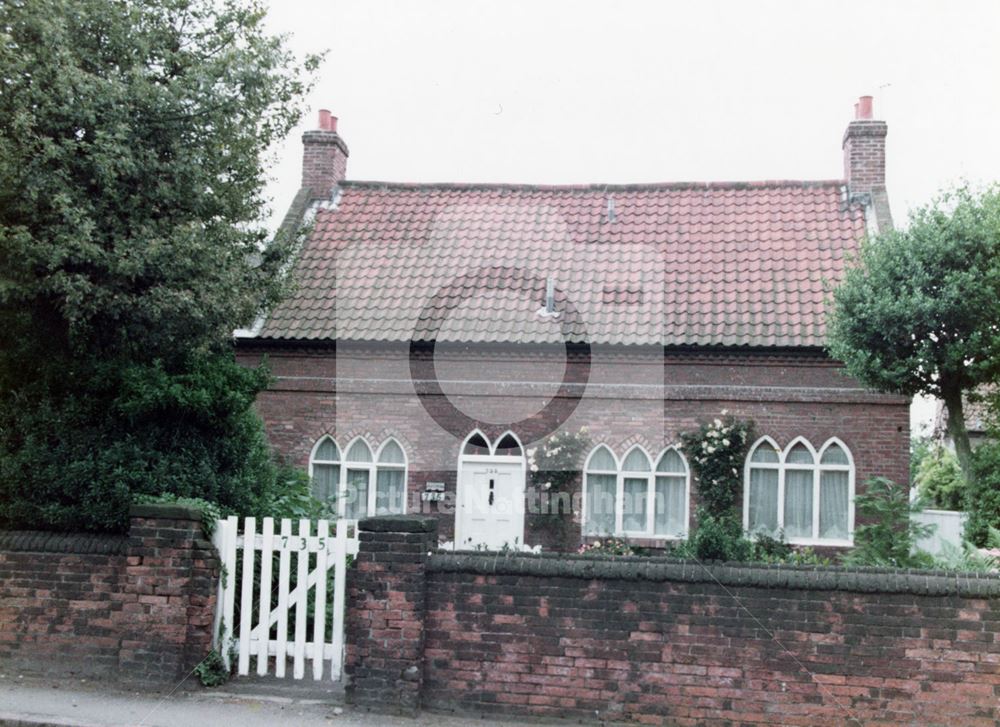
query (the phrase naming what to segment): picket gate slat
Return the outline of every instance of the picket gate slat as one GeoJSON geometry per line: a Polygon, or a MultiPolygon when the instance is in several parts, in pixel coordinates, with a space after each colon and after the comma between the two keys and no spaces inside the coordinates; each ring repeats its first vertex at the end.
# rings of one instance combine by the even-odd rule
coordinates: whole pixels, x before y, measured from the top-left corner
{"type": "MultiPolygon", "coordinates": [[[[294,668],[293,675],[295,679],[302,679],[304,675],[304,650],[306,639],[306,628],[308,597],[308,589],[299,589],[298,596],[295,602],[295,631],[293,664],[294,668]]],[[[301,548],[298,552],[297,567],[297,582],[302,583],[307,581],[309,570],[309,551],[301,548]]],[[[303,518],[299,523],[299,539],[307,539],[310,534],[311,524],[309,520],[303,518]]]]}
{"type": "MultiPolygon", "coordinates": [[[[259,602],[259,624],[269,624],[272,593],[272,572],[274,520],[270,517],[264,517],[262,525],[261,560],[260,595],[259,602]]],[[[268,673],[270,630],[270,626],[258,631],[257,642],[257,675],[264,676],[268,673]]]]}
{"type": "Polygon", "coordinates": [[[222,620],[222,635],[220,640],[221,656],[227,669],[231,669],[231,648],[234,638],[235,584],[236,575],[237,547],[236,539],[238,524],[237,516],[229,516],[225,522],[226,531],[225,544],[225,549],[222,554],[223,570],[222,579],[224,583],[224,596],[222,600],[223,615],[222,620]]]}
{"type": "MultiPolygon", "coordinates": [[[[240,604],[240,620],[238,666],[238,674],[243,675],[249,674],[251,620],[253,612],[254,559],[255,555],[255,548],[243,546],[242,563],[242,578],[240,604]]],[[[249,537],[251,544],[256,533],[256,518],[247,516],[244,521],[244,544],[249,537]]]]}
{"type": "Polygon", "coordinates": [[[333,612],[331,672],[331,680],[339,680],[341,676],[342,660],[344,649],[344,620],[346,567],[347,521],[341,519],[335,522],[335,531],[333,555],[333,565],[335,582],[333,612]]]}
{"type": "MultiPolygon", "coordinates": [[[[321,680],[323,676],[324,664],[324,656],[322,647],[326,642],[326,606],[327,578],[321,576],[315,589],[314,610],[313,647],[313,676],[315,680],[321,680]]],[[[317,527],[317,536],[324,546],[316,553],[316,572],[320,574],[327,574],[327,553],[326,546],[329,535],[328,528],[328,520],[319,520],[317,527]]]]}
{"type": "Polygon", "coordinates": [[[244,518],[242,535],[237,517],[218,522],[213,540],[224,566],[218,585],[218,601],[214,624],[213,643],[228,665],[234,652],[236,660],[236,673],[249,676],[252,657],[256,659],[256,674],[262,676],[269,675],[273,656],[275,677],[302,679],[310,662],[313,679],[339,680],[343,673],[346,557],[357,553],[356,522],[344,520],[311,522],[307,519],[298,520],[298,527],[291,519],[262,518],[259,533],[255,517],[244,518]],[[327,615],[329,579],[333,577],[332,616],[327,615]],[[236,578],[237,564],[240,568],[238,597],[236,578]],[[294,617],[294,627],[290,629],[289,619],[294,617]],[[237,603],[240,615],[234,617],[237,603]],[[274,567],[275,554],[279,563],[274,567]]]}
{"type": "MultiPolygon", "coordinates": [[[[287,631],[289,600],[290,559],[291,552],[286,548],[282,547],[279,558],[279,578],[278,611],[276,649],[276,676],[280,678],[285,677],[287,656],[287,631]]],[[[290,519],[283,519],[281,525],[281,540],[283,544],[287,544],[291,538],[292,531],[290,519]]]]}

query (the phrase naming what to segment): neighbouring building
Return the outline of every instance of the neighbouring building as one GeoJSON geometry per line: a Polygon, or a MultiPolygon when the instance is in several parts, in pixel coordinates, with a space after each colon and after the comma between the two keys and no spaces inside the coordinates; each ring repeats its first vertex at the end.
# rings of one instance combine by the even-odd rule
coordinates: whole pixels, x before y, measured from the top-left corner
{"type": "MultiPolygon", "coordinates": [[[[971,447],[975,449],[989,439],[989,408],[987,403],[982,397],[990,393],[986,387],[976,392],[975,396],[971,398],[967,395],[963,396],[963,410],[967,432],[969,437],[971,447]]],[[[935,416],[932,434],[934,440],[951,451],[955,451],[954,441],[948,432],[948,413],[943,401],[938,401],[936,405],[935,416]]]]}
{"type": "Polygon", "coordinates": [[[744,519],[749,530],[780,531],[793,543],[846,548],[853,543],[855,490],[872,475],[908,480],[909,400],[866,390],[824,352],[826,299],[864,235],[891,227],[885,184],[885,122],[873,119],[871,97],[862,97],[843,137],[844,176],[831,180],[559,186],[348,181],[348,148],[329,112],[320,111],[319,129],[305,133],[302,185],[285,219],[285,231],[302,228],[292,295],[237,337],[237,357],[250,366],[266,356],[276,379],[257,401],[273,444],[311,474],[317,495],[335,498],[345,517],[408,511],[438,514],[444,536],[462,547],[517,545],[576,548],[584,539],[614,534],[656,548],[689,534],[699,488],[678,445],[680,433],[727,413],[753,421],[758,435],[742,472],[744,519]],[[572,494],[572,516],[545,514],[545,484],[531,485],[531,456],[553,432],[580,433],[587,445],[572,494]]]}

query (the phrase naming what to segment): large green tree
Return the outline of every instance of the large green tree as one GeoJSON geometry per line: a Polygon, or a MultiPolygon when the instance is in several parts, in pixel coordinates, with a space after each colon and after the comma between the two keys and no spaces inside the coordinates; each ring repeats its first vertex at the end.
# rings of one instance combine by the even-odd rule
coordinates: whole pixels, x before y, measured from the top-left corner
{"type": "Polygon", "coordinates": [[[907,228],[878,235],[863,244],[858,257],[834,293],[829,323],[829,351],[846,364],[848,371],[862,382],[878,390],[910,396],[924,394],[942,398],[948,411],[948,431],[953,440],[963,473],[968,480],[973,475],[970,444],[965,425],[962,395],[983,383],[995,381],[1000,373],[1000,190],[995,188],[979,193],[962,188],[941,195],[934,203],[911,214],[907,228]]]}
{"type": "Polygon", "coordinates": [[[260,424],[250,408],[255,394],[266,382],[265,372],[240,370],[232,359],[231,333],[280,297],[289,245],[279,240],[266,246],[264,190],[269,147],[293,127],[316,57],[299,61],[263,27],[264,9],[253,0],[8,0],[0,5],[0,399],[0,525],[121,529],[128,500],[136,492],[206,496],[232,508],[252,509],[272,472],[260,424]]]}

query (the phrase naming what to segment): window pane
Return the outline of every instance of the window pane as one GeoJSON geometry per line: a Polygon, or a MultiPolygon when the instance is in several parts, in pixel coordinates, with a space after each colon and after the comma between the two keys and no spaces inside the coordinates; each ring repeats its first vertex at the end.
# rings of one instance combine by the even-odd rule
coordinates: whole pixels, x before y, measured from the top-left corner
{"type": "Polygon", "coordinates": [[[584,530],[587,535],[610,535],[614,533],[616,514],[615,510],[616,488],[616,477],[612,475],[602,475],[588,474],[586,478],[587,484],[587,496],[586,517],[584,530]]]}
{"type": "Polygon", "coordinates": [[[632,472],[648,472],[651,468],[649,460],[641,450],[637,449],[633,449],[628,454],[623,462],[622,470],[632,472]]]}
{"type": "Polygon", "coordinates": [[[476,432],[469,440],[464,447],[463,454],[470,455],[489,455],[490,453],[489,445],[483,436],[476,432]]]}
{"type": "Polygon", "coordinates": [[[320,464],[313,464],[312,490],[314,497],[324,502],[331,502],[335,500],[338,492],[339,478],[339,473],[340,469],[338,465],[320,464]]]}
{"type": "Polygon", "coordinates": [[[368,494],[369,472],[365,470],[358,470],[348,469],[346,478],[347,482],[345,516],[349,519],[359,519],[368,516],[368,494]]]}
{"type": "Polygon", "coordinates": [[[611,452],[606,447],[601,446],[594,452],[589,461],[588,465],[588,469],[597,470],[617,471],[617,465],[611,452]]]}
{"type": "Polygon", "coordinates": [[[679,473],[685,474],[684,462],[680,454],[676,450],[668,449],[661,457],[657,466],[657,472],[679,473]]]}
{"type": "Polygon", "coordinates": [[[785,463],[794,464],[814,464],[814,460],[812,454],[806,446],[800,443],[795,445],[789,452],[785,463]]]}
{"type": "Polygon", "coordinates": [[[784,519],[784,530],[786,537],[791,538],[813,537],[813,471],[787,470],[785,477],[784,519]]]}
{"type": "Polygon", "coordinates": [[[630,478],[624,478],[624,487],[623,520],[622,522],[623,531],[646,531],[647,524],[646,517],[648,502],[648,485],[646,479],[630,478]]]}
{"type": "Polygon", "coordinates": [[[316,450],[314,457],[315,460],[336,461],[340,459],[339,451],[334,441],[329,438],[325,438],[319,445],[316,450]]]}
{"type": "Polygon", "coordinates": [[[749,512],[748,525],[752,533],[763,531],[769,534],[775,534],[778,528],[777,514],[778,508],[778,470],[774,469],[750,468],[749,512]]]}
{"type": "Polygon", "coordinates": [[[678,536],[685,536],[687,529],[685,520],[686,500],[686,477],[671,477],[657,476],[656,481],[654,530],[655,535],[678,536]]]}
{"type": "Polygon", "coordinates": [[[824,451],[821,460],[821,464],[849,465],[849,461],[846,452],[838,445],[832,444],[824,451]]]}
{"type": "Polygon", "coordinates": [[[405,512],[404,501],[405,488],[404,479],[405,473],[403,469],[393,468],[379,468],[377,472],[376,487],[376,515],[393,514],[401,514],[405,512]]]}
{"type": "Polygon", "coordinates": [[[755,448],[751,458],[751,462],[770,463],[776,464],[780,462],[780,456],[776,449],[767,442],[763,442],[755,448]]]}
{"type": "Polygon", "coordinates": [[[389,440],[383,447],[379,455],[379,462],[391,464],[405,464],[405,459],[404,454],[398,443],[393,440],[389,440]]]}
{"type": "Polygon", "coordinates": [[[505,456],[522,456],[522,451],[515,438],[510,434],[505,434],[499,441],[496,447],[495,454],[505,456]]]}
{"type": "Polygon", "coordinates": [[[346,454],[346,460],[352,462],[369,463],[373,461],[371,451],[368,446],[364,441],[359,439],[352,444],[346,454]]]}
{"type": "Polygon", "coordinates": [[[820,538],[847,539],[848,533],[849,473],[845,471],[826,471],[821,473],[820,486],[820,538]]]}

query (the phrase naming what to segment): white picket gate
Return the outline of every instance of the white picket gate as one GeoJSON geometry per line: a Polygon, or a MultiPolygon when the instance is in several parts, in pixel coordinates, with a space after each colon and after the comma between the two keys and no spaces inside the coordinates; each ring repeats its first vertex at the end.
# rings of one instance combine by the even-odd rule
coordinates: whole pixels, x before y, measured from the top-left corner
{"type": "Polygon", "coordinates": [[[288,659],[292,662],[292,677],[304,679],[307,662],[311,662],[313,679],[339,680],[342,672],[344,645],[344,618],[346,557],[358,553],[356,521],[340,520],[333,523],[333,535],[327,520],[311,521],[303,518],[295,529],[291,520],[283,519],[276,533],[274,518],[264,518],[259,534],[255,517],[246,517],[242,534],[238,532],[238,518],[234,516],[218,522],[213,539],[222,559],[223,567],[219,583],[214,630],[214,647],[229,667],[232,652],[236,654],[238,675],[249,675],[251,655],[256,658],[256,674],[268,675],[273,662],[275,677],[286,677],[288,659]],[[239,624],[234,624],[238,551],[241,567],[239,590],[239,624]],[[333,576],[332,624],[326,620],[328,579],[333,576]],[[278,555],[277,574],[273,572],[274,553],[278,555]],[[309,605],[314,613],[307,633],[309,605]],[[289,620],[294,623],[293,633],[289,634],[289,620]],[[260,574],[255,584],[255,572],[260,574]]]}

